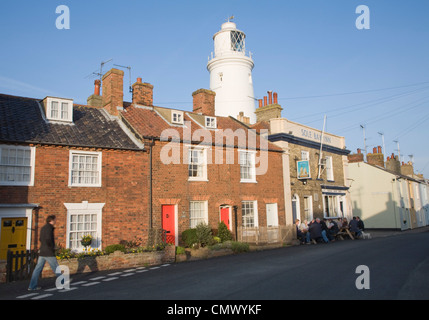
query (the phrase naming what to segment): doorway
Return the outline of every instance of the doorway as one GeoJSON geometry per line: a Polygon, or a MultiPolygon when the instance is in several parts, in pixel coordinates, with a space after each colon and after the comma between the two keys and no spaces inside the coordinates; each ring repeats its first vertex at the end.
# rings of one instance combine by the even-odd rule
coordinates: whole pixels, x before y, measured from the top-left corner
{"type": "Polygon", "coordinates": [[[163,205],[162,208],[162,227],[166,232],[166,241],[167,243],[175,245],[176,241],[175,240],[176,236],[175,219],[175,205],[163,205]]]}
{"type": "Polygon", "coordinates": [[[227,226],[228,230],[231,230],[231,207],[229,206],[221,206],[220,209],[220,221],[225,223],[224,224],[227,226]]]}
{"type": "Polygon", "coordinates": [[[7,251],[9,250],[15,253],[16,252],[26,250],[27,236],[27,218],[21,217],[23,218],[1,218],[1,229],[0,252],[0,260],[6,260],[7,256],[7,251]]]}

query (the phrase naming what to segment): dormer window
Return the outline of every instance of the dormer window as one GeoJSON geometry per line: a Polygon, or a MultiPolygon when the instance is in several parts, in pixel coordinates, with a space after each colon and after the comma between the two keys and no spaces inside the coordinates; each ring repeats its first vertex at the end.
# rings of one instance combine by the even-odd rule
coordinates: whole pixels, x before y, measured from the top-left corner
{"type": "Polygon", "coordinates": [[[184,123],[183,112],[179,111],[172,111],[172,123],[175,124],[182,124],[184,123]]]}
{"type": "Polygon", "coordinates": [[[217,128],[217,122],[215,117],[211,117],[207,116],[205,118],[205,124],[206,128],[215,129],[217,128]]]}
{"type": "Polygon", "coordinates": [[[73,100],[69,99],[50,97],[46,97],[43,102],[46,116],[47,120],[66,122],[73,122],[73,100]]]}
{"type": "Polygon", "coordinates": [[[45,112],[46,118],[48,121],[71,122],[73,122],[73,100],[69,99],[50,97],[46,97],[43,101],[43,105],[45,112]]]}

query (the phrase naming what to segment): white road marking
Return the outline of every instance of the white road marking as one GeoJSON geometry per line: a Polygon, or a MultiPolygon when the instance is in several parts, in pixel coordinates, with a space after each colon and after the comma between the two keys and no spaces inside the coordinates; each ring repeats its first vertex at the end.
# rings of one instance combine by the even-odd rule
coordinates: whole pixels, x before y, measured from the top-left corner
{"type": "Polygon", "coordinates": [[[82,286],[86,286],[86,287],[95,285],[101,283],[99,282],[92,282],[90,283],[82,284],[82,286]]]}
{"type": "Polygon", "coordinates": [[[57,291],[62,293],[67,292],[78,289],[77,287],[75,287],[68,289],[63,289],[57,291]]]}
{"type": "Polygon", "coordinates": [[[46,294],[42,295],[39,295],[32,298],[30,299],[35,300],[42,299],[53,295],[54,294],[46,294]]]}
{"type": "Polygon", "coordinates": [[[89,280],[93,281],[100,280],[106,278],[105,276],[101,276],[97,277],[89,279],[89,280]]]}
{"type": "Polygon", "coordinates": [[[76,282],[70,284],[72,285],[78,285],[87,283],[87,281],[79,281],[81,282],[76,282]]]}
{"type": "Polygon", "coordinates": [[[22,299],[37,295],[40,293],[31,293],[30,294],[22,295],[15,298],[19,299],[22,299]]]}
{"type": "Polygon", "coordinates": [[[121,272],[116,272],[114,273],[108,274],[108,276],[113,276],[118,275],[123,273],[121,272]]]}
{"type": "Polygon", "coordinates": [[[112,277],[108,278],[101,281],[107,281],[105,282],[110,281],[115,280],[120,278],[118,277],[112,277]]]}

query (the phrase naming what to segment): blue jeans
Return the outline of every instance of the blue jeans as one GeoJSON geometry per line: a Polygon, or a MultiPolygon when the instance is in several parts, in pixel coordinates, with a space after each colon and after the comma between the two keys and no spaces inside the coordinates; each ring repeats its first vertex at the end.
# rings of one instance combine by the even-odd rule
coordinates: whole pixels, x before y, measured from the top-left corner
{"type": "Polygon", "coordinates": [[[37,288],[38,280],[39,277],[43,269],[46,262],[48,262],[53,271],[56,275],[57,277],[62,274],[60,270],[59,271],[58,269],[59,273],[57,273],[57,267],[59,266],[57,260],[55,256],[49,257],[47,257],[39,256],[38,261],[32,275],[29,287],[29,289],[33,289],[33,290],[37,288]]]}

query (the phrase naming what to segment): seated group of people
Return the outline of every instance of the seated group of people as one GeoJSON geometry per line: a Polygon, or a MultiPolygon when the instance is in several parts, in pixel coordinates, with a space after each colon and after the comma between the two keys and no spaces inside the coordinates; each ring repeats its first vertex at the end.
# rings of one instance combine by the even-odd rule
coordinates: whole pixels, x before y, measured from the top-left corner
{"type": "Polygon", "coordinates": [[[335,219],[323,219],[315,218],[309,223],[305,219],[301,224],[299,219],[296,219],[295,221],[297,233],[297,237],[301,242],[301,244],[309,244],[313,239],[317,242],[323,242],[327,243],[331,241],[335,241],[336,235],[341,231],[345,229],[349,229],[349,231],[355,233],[356,237],[360,237],[364,229],[364,225],[362,220],[358,217],[353,217],[349,224],[346,218],[340,218],[336,221],[335,219]]]}

